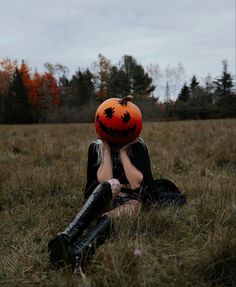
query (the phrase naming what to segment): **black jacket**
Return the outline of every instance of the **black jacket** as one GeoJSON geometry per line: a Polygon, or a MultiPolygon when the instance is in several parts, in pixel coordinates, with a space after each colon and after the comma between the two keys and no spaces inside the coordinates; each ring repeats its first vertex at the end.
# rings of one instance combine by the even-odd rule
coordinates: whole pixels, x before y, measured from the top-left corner
{"type": "MultiPolygon", "coordinates": [[[[151,165],[147,147],[143,140],[144,139],[139,138],[138,141],[131,146],[128,153],[130,159],[132,163],[143,175],[143,180],[141,189],[133,191],[127,189],[121,191],[132,195],[143,193],[147,191],[149,186],[152,184],[153,180],[151,169],[151,165]]],[[[99,167],[98,153],[98,149],[99,141],[95,141],[90,144],[88,151],[87,176],[87,183],[84,191],[84,195],[85,199],[92,193],[94,189],[99,183],[97,179],[97,171],[99,167]]],[[[125,175],[123,167],[120,161],[118,153],[115,149],[111,149],[112,160],[113,168],[113,174],[114,178],[118,179],[122,184],[128,183],[127,179],[125,175]]]]}

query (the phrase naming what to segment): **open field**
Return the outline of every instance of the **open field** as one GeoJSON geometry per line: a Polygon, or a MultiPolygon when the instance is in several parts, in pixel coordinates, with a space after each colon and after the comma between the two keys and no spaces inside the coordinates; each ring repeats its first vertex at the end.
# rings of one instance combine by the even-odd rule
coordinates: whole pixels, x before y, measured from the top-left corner
{"type": "Polygon", "coordinates": [[[161,209],[144,210],[137,219],[122,218],[116,223],[116,231],[108,242],[99,249],[83,275],[78,277],[69,270],[56,271],[49,265],[47,253],[47,243],[57,232],[62,230],[71,220],[82,204],[82,193],[86,180],[87,147],[94,137],[93,125],[87,124],[59,125],[0,126],[0,282],[0,286],[74,286],[120,286],[124,287],[149,286],[179,287],[188,286],[236,286],[236,120],[213,120],[203,121],[145,123],[142,135],[149,149],[154,177],[165,177],[175,182],[182,191],[186,193],[188,200],[187,205],[179,209],[172,207],[161,209]]]}

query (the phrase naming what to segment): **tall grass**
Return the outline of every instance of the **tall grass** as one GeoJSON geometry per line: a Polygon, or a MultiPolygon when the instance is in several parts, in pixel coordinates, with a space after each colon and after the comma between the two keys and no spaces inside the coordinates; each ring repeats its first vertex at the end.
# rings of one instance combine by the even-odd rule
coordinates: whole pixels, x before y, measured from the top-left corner
{"type": "Polygon", "coordinates": [[[186,193],[188,200],[187,205],[179,209],[175,207],[144,209],[138,218],[121,218],[116,223],[116,229],[109,241],[100,248],[80,276],[68,270],[54,270],[48,261],[47,242],[67,225],[82,205],[82,194],[86,179],[87,147],[94,137],[94,127],[88,124],[60,125],[0,126],[0,255],[0,286],[128,286],[236,286],[236,134],[236,120],[213,120],[211,121],[198,121],[158,123],[145,123],[142,134],[150,152],[153,173],[156,178],[165,177],[175,182],[182,191],[186,193]]]}

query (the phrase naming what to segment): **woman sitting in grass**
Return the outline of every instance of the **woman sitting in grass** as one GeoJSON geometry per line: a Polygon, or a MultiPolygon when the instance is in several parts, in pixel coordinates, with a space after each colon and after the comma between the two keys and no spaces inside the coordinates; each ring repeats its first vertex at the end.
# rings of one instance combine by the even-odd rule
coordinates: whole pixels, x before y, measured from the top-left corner
{"type": "MultiPolygon", "coordinates": [[[[158,191],[157,182],[153,180],[151,169],[150,160],[147,148],[144,142],[139,136],[141,129],[140,121],[142,116],[132,115],[133,110],[129,108],[135,105],[129,102],[130,96],[123,99],[110,99],[101,104],[97,111],[95,118],[96,129],[99,134],[99,138],[90,144],[88,152],[87,177],[87,182],[84,194],[84,204],[80,211],[66,229],[49,242],[49,253],[51,262],[57,266],[71,265],[74,267],[83,265],[87,259],[91,257],[97,247],[105,242],[111,231],[116,218],[125,215],[135,216],[139,213],[143,204],[152,201],[160,200],[160,195],[158,191]],[[116,103],[111,102],[115,100],[122,111],[122,116],[114,116],[116,103]],[[121,128],[118,127],[118,118],[122,118],[122,123],[121,128]],[[108,125],[106,120],[103,116],[111,120],[108,125]],[[136,117],[136,121],[132,122],[132,118],[136,117]],[[112,106],[107,108],[107,102],[112,106]],[[114,124],[113,118],[116,128],[113,128],[114,124]],[[138,131],[135,127],[139,127],[138,131]]],[[[164,185],[165,192],[170,190],[179,196],[177,188],[171,183],[167,181],[163,184],[163,180],[159,183],[160,191],[164,185]]]]}

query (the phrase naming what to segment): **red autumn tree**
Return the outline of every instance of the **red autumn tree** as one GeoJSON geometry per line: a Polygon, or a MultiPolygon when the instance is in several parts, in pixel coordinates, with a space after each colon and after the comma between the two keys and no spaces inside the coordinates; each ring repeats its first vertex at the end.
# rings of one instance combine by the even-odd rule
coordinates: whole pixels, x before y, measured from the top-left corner
{"type": "Polygon", "coordinates": [[[45,73],[41,75],[37,72],[34,73],[33,77],[30,76],[29,70],[26,64],[23,61],[20,69],[23,79],[24,83],[27,89],[28,94],[28,98],[30,103],[34,109],[37,117],[40,118],[45,116],[46,111],[50,109],[51,106],[55,107],[60,106],[61,101],[60,100],[60,91],[58,87],[57,82],[52,73],[45,73]]]}
{"type": "Polygon", "coordinates": [[[30,74],[29,69],[27,66],[23,60],[20,69],[21,74],[23,79],[24,84],[26,88],[28,96],[28,99],[30,103],[34,108],[37,107],[38,103],[38,97],[34,84],[34,80],[32,80],[30,74]]]}
{"type": "Polygon", "coordinates": [[[34,107],[35,108],[37,113],[41,110],[42,106],[42,88],[43,82],[42,78],[38,72],[36,71],[33,76],[32,81],[32,85],[33,87],[31,96],[34,107]]]}
{"type": "Polygon", "coordinates": [[[59,88],[57,84],[57,82],[53,75],[50,73],[44,73],[42,77],[43,84],[46,86],[50,96],[51,96],[51,104],[54,106],[60,106],[61,102],[60,97],[60,92],[59,88]]]}

